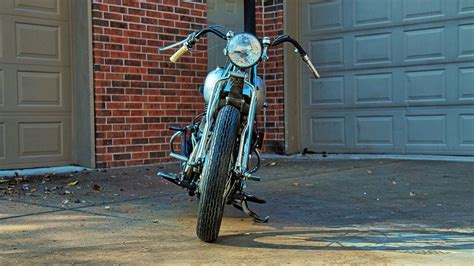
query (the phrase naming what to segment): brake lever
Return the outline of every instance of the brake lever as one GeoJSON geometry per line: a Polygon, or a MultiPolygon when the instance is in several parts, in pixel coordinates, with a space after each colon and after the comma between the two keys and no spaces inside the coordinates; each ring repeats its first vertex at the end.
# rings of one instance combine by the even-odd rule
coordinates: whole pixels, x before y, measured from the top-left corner
{"type": "Polygon", "coordinates": [[[171,45],[160,48],[159,47],[159,51],[164,51],[181,45],[188,41],[189,37],[189,35],[187,38],[181,41],[171,44],[171,45]]]}

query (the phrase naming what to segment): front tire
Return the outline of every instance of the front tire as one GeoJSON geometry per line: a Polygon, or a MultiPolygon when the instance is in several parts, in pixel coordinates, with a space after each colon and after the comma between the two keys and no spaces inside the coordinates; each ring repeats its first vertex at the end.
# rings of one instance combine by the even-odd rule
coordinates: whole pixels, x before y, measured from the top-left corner
{"type": "Polygon", "coordinates": [[[224,196],[225,188],[228,178],[230,178],[229,171],[229,167],[232,155],[235,145],[240,118],[240,113],[234,106],[226,105],[219,112],[215,123],[214,132],[211,139],[208,156],[205,162],[201,179],[201,188],[196,231],[199,238],[206,242],[213,242],[217,239],[219,232],[223,214],[225,202],[224,196]]]}

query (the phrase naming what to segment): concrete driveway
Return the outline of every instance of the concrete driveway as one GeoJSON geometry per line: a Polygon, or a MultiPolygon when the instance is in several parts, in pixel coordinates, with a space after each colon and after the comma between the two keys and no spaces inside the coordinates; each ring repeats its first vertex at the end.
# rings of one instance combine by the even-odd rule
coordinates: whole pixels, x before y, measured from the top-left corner
{"type": "Polygon", "coordinates": [[[267,200],[267,204],[254,206],[258,213],[271,216],[268,224],[256,224],[249,218],[231,207],[227,208],[218,242],[214,244],[201,243],[195,236],[196,199],[188,197],[184,190],[155,177],[157,170],[173,170],[177,165],[171,165],[109,170],[105,172],[74,173],[69,175],[44,176],[26,179],[20,178],[13,182],[0,181],[0,264],[27,263],[56,263],[205,264],[256,264],[389,263],[404,264],[411,263],[474,264],[474,163],[424,161],[376,160],[322,160],[266,159],[259,173],[263,181],[250,183],[249,191],[267,200]]]}

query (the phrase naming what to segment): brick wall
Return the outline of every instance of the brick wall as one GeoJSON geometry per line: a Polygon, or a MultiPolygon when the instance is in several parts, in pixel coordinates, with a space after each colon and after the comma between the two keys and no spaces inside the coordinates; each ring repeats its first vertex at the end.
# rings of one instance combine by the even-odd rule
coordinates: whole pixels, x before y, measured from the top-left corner
{"type": "MultiPolygon", "coordinates": [[[[285,118],[284,109],[284,85],[283,46],[279,46],[276,48],[271,48],[268,52],[269,60],[264,64],[260,64],[259,74],[263,77],[266,82],[267,90],[267,100],[270,106],[263,113],[258,115],[258,122],[260,126],[265,125],[265,141],[263,151],[274,153],[284,153],[285,127],[284,122],[285,118]]],[[[256,0],[256,30],[258,36],[268,36],[273,40],[279,35],[283,34],[283,0],[256,0]]]]}
{"type": "Polygon", "coordinates": [[[167,129],[169,125],[189,123],[198,112],[203,109],[203,103],[197,89],[198,84],[203,83],[207,68],[206,44],[204,39],[196,46],[193,55],[183,56],[177,64],[170,63],[168,59],[172,51],[158,53],[158,48],[184,38],[191,32],[201,28],[207,24],[206,4],[188,1],[168,0],[159,1],[159,4],[151,1],[113,0],[93,0],[93,46],[96,124],[96,159],[98,168],[150,164],[167,160],[168,142],[170,133],[167,129]]]}
{"type": "MultiPolygon", "coordinates": [[[[158,163],[168,160],[168,141],[171,133],[167,129],[169,125],[187,124],[205,107],[196,87],[203,83],[207,68],[206,40],[201,38],[192,55],[183,56],[177,64],[170,63],[168,59],[173,51],[159,52],[158,48],[182,39],[193,31],[200,29],[207,24],[207,5],[201,0],[194,1],[182,0],[139,1],[135,0],[93,0],[93,41],[96,131],[96,152],[97,168],[103,168],[158,163]]],[[[261,71],[267,82],[267,94],[270,105],[266,112],[266,116],[258,115],[259,126],[266,126],[265,152],[284,152],[283,59],[283,50],[280,48],[269,51],[270,60],[261,71]]],[[[257,32],[259,36],[267,35],[273,38],[282,33],[283,21],[283,9],[282,0],[257,0],[257,32]]]]}

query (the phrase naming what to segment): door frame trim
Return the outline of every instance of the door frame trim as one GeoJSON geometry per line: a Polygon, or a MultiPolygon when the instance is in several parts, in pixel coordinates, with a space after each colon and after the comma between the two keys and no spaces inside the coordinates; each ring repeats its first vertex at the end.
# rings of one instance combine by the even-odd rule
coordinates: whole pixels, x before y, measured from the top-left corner
{"type": "Polygon", "coordinates": [[[95,155],[95,126],[93,73],[92,20],[92,0],[72,0],[70,3],[70,17],[71,47],[72,97],[72,150],[71,158],[73,164],[91,168],[95,168],[96,164],[95,155]]]}
{"type": "MultiPolygon", "coordinates": [[[[302,121],[301,116],[302,112],[301,107],[301,96],[300,65],[299,58],[295,55],[293,47],[285,45],[284,50],[284,107],[285,119],[284,123],[285,127],[285,154],[294,154],[301,151],[302,121]]],[[[284,25],[284,32],[297,40],[300,40],[300,19],[288,19],[291,18],[299,18],[300,0],[284,0],[283,5],[283,9],[284,13],[283,17],[284,25]]]]}

